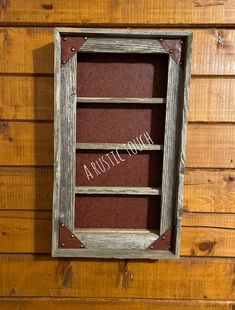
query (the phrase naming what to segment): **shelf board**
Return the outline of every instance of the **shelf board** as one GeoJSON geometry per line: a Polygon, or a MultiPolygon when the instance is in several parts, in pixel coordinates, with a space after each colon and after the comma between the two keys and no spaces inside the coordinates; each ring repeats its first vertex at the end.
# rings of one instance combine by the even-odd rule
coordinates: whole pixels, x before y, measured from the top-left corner
{"type": "Polygon", "coordinates": [[[141,150],[152,151],[156,151],[163,150],[163,145],[151,144],[138,144],[137,143],[136,148],[134,148],[127,144],[113,143],[76,143],[76,149],[85,150],[116,150],[114,149],[124,150],[138,149],[144,148],[141,150]]]}
{"type": "Polygon", "coordinates": [[[166,102],[166,98],[114,98],[96,97],[77,97],[77,103],[121,103],[119,104],[126,103],[147,104],[165,104],[166,102]]]}
{"type": "Polygon", "coordinates": [[[84,186],[76,186],[75,189],[75,194],[106,194],[125,195],[161,195],[161,188],[147,187],[104,187],[84,186]]]}

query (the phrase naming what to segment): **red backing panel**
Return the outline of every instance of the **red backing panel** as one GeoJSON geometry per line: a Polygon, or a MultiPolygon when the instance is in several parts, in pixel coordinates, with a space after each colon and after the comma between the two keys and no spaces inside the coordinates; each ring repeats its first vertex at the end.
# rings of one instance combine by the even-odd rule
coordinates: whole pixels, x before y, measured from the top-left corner
{"type": "Polygon", "coordinates": [[[86,54],[78,53],[77,84],[78,96],[91,97],[126,97],[141,98],[162,97],[166,97],[168,59],[168,56],[163,54],[124,54],[90,53],[86,54]]]}
{"type": "Polygon", "coordinates": [[[97,228],[142,229],[159,229],[160,209],[160,196],[149,197],[141,196],[137,197],[131,196],[115,196],[91,195],[86,196],[82,195],[77,195],[75,200],[76,204],[75,211],[75,228],[97,228]]]}
{"type": "MultiPolygon", "coordinates": [[[[168,56],[164,55],[106,54],[92,54],[78,54],[78,70],[77,81],[78,97],[130,97],[137,98],[166,97],[167,78],[168,56]]],[[[164,137],[165,105],[113,104],[80,104],[77,110],[77,142],[84,143],[125,143],[134,140],[138,143],[136,138],[148,132],[155,144],[163,144],[164,137]]],[[[75,228],[98,228],[159,229],[161,196],[143,197],[145,196],[76,195],[75,228]]],[[[162,170],[162,152],[142,152],[137,155],[128,156],[127,152],[120,154],[125,161],[112,166],[107,171],[107,164],[105,172],[98,175],[93,171],[93,180],[88,180],[82,166],[86,164],[90,170],[90,163],[97,160],[110,151],[78,151],[77,156],[77,185],[90,186],[160,186],[162,170]]],[[[148,140],[143,142],[148,144],[148,140]]]]}
{"type": "Polygon", "coordinates": [[[134,139],[147,131],[155,144],[163,144],[164,140],[165,110],[165,105],[152,105],[142,106],[135,104],[101,104],[81,104],[77,110],[77,142],[84,143],[125,143],[134,139]]]}
{"type": "Polygon", "coordinates": [[[140,152],[139,154],[130,156],[127,152],[123,151],[124,152],[119,151],[122,160],[121,162],[114,150],[114,154],[119,163],[115,162],[115,158],[107,151],[86,151],[82,150],[77,153],[76,160],[76,185],[81,186],[114,186],[159,187],[161,186],[162,168],[162,161],[163,153],[162,151],[140,152]],[[84,164],[89,170],[86,175],[84,164]],[[95,164],[95,169],[92,167],[91,163],[95,164]],[[105,155],[109,153],[109,157],[105,155]],[[92,178],[89,173],[89,171],[92,175],[92,178]],[[108,159],[112,159],[112,162],[108,159]]]}

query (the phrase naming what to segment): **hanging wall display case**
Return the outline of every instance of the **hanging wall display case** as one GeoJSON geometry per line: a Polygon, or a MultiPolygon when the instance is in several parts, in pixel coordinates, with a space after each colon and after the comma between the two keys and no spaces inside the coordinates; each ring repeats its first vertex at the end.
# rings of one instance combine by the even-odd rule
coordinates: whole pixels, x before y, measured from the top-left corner
{"type": "Polygon", "coordinates": [[[188,32],[141,30],[57,28],[55,32],[55,114],[54,155],[54,186],[52,255],[62,257],[133,258],[143,258],[154,259],[179,257],[181,224],[183,201],[183,181],[185,161],[185,149],[191,56],[191,46],[192,34],[188,32]]]}

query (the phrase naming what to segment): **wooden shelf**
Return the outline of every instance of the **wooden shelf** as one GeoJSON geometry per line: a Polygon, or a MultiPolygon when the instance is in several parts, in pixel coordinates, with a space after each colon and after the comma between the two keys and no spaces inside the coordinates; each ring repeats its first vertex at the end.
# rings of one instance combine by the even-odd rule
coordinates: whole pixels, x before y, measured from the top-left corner
{"type": "MultiPolygon", "coordinates": [[[[85,150],[114,150],[116,149],[123,150],[130,149],[128,150],[134,149],[129,145],[125,144],[113,143],[76,143],[76,149],[85,150]]],[[[149,144],[143,144],[145,145],[139,144],[135,146],[138,149],[143,148],[143,150],[152,151],[156,151],[163,150],[164,146],[163,145],[149,144]]]]}
{"type": "Polygon", "coordinates": [[[110,98],[92,97],[77,97],[77,103],[121,103],[119,104],[126,103],[145,104],[165,104],[166,102],[166,98],[110,98]]]}
{"type": "Polygon", "coordinates": [[[161,195],[161,188],[145,187],[103,187],[83,186],[76,186],[75,189],[75,194],[106,194],[125,195],[161,195]]]}

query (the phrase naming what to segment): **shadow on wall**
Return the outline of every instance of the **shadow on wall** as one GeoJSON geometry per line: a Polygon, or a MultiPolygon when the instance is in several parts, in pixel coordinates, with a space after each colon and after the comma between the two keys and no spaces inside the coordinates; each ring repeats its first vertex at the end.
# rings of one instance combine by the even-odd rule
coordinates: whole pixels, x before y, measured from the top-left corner
{"type": "MultiPolygon", "coordinates": [[[[34,79],[34,115],[36,120],[34,128],[34,149],[36,169],[35,170],[35,200],[34,211],[36,209],[34,221],[34,252],[51,254],[51,218],[52,204],[53,182],[53,127],[54,87],[53,83],[54,59],[54,44],[51,43],[33,51],[34,73],[36,75],[34,79]]],[[[37,260],[36,256],[33,257],[37,260]]]]}

